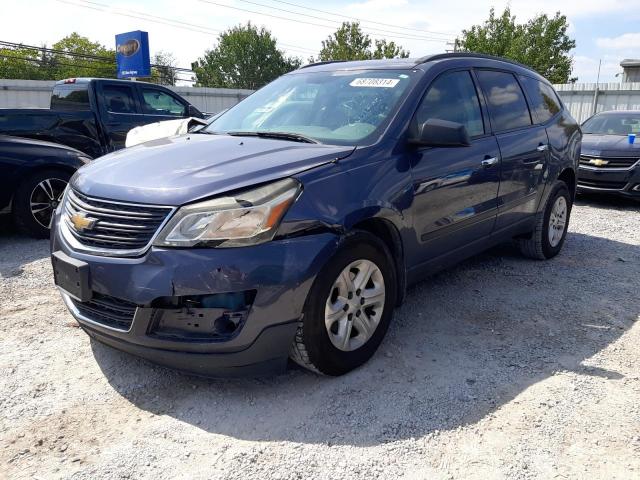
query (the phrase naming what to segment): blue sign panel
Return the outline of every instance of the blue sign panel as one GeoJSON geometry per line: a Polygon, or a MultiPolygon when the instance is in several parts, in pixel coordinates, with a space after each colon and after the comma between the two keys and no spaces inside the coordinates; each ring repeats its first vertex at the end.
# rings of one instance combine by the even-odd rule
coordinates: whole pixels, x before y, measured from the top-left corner
{"type": "Polygon", "coordinates": [[[115,36],[116,42],[116,51],[117,73],[118,78],[147,77],[151,75],[148,33],[139,30],[131,32],[119,34],[115,36]]]}

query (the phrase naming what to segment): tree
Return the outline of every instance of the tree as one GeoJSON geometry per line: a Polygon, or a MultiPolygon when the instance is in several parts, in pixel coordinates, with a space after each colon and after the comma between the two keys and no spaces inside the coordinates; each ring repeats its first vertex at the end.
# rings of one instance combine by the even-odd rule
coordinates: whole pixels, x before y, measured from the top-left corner
{"type": "Polygon", "coordinates": [[[155,66],[152,67],[152,74],[151,78],[154,83],[159,83],[165,85],[169,85],[174,86],[176,82],[177,76],[175,68],[177,63],[175,58],[172,53],[162,51],[158,51],[154,56],[151,63],[155,66]]]}
{"type": "Polygon", "coordinates": [[[459,51],[482,53],[499,56],[511,59],[529,66],[537,71],[553,83],[565,83],[576,80],[570,78],[573,61],[570,51],[575,48],[575,41],[567,35],[568,25],[566,17],[558,12],[551,19],[545,14],[538,15],[524,24],[516,24],[516,17],[511,15],[510,7],[506,7],[501,16],[496,17],[494,8],[490,10],[489,18],[481,25],[474,25],[468,30],[463,30],[461,39],[456,41],[456,45],[459,51]]]}
{"type": "Polygon", "coordinates": [[[55,70],[52,56],[44,50],[33,48],[21,47],[15,48],[4,48],[0,49],[0,78],[11,79],[46,80],[51,78],[55,74],[55,70]]]}
{"type": "Polygon", "coordinates": [[[245,25],[239,25],[228,30],[219,35],[217,43],[214,48],[205,52],[204,56],[192,64],[196,77],[196,86],[257,89],[284,74],[299,67],[301,63],[300,59],[293,57],[286,57],[284,53],[277,48],[276,39],[263,27],[259,29],[249,22],[245,25]]]}
{"type": "Polygon", "coordinates": [[[375,50],[371,49],[372,45],[372,41],[369,36],[362,31],[359,22],[345,22],[330,36],[322,42],[322,48],[318,56],[320,61],[351,60],[363,60],[389,58],[407,58],[409,53],[393,42],[388,42],[385,40],[375,40],[375,50]]]}
{"type": "Polygon", "coordinates": [[[79,76],[84,76],[114,78],[116,74],[115,50],[111,50],[97,42],[92,42],[87,38],[79,35],[75,32],[55,43],[52,48],[66,53],[55,53],[53,60],[56,65],[56,78],[60,79],[79,76]]]}

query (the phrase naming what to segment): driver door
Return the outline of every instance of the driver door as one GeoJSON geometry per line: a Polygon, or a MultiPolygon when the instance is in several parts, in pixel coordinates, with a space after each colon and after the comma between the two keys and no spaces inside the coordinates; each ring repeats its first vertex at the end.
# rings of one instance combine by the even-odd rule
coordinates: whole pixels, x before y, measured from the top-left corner
{"type": "Polygon", "coordinates": [[[422,263],[491,235],[497,215],[497,199],[500,177],[500,153],[496,138],[491,133],[485,118],[473,76],[469,70],[457,70],[443,73],[429,87],[412,121],[411,130],[415,133],[419,125],[430,119],[440,119],[459,123],[465,126],[471,140],[471,146],[431,147],[419,147],[410,153],[414,194],[413,212],[414,226],[420,251],[416,254],[422,263]]]}

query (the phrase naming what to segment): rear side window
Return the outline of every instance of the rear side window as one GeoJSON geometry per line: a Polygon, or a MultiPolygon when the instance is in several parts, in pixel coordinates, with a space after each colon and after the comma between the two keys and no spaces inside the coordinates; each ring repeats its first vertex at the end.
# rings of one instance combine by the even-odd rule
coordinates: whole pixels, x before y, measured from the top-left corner
{"type": "Polygon", "coordinates": [[[184,116],[185,112],[185,105],[180,102],[172,96],[158,89],[141,87],[143,99],[143,112],[147,114],[158,115],[184,116]]]}
{"type": "Polygon", "coordinates": [[[90,107],[88,91],[88,84],[65,84],[63,85],[56,85],[53,91],[50,104],[51,109],[69,111],[89,111],[90,107]]]}
{"type": "Polygon", "coordinates": [[[102,87],[103,97],[107,110],[112,113],[136,113],[135,101],[132,88],[125,85],[105,85],[102,87]]]}
{"type": "Polygon", "coordinates": [[[531,101],[531,109],[539,123],[545,123],[561,110],[560,104],[553,88],[547,84],[530,77],[525,76],[521,76],[520,79],[531,101]]]}
{"type": "Polygon", "coordinates": [[[437,119],[455,122],[465,125],[469,135],[473,137],[485,134],[478,96],[472,79],[468,71],[458,71],[443,74],[433,82],[417,111],[414,121],[414,128],[430,119],[437,119]]]}
{"type": "Polygon", "coordinates": [[[529,110],[522,90],[513,74],[504,72],[481,70],[478,73],[478,79],[485,94],[493,128],[495,132],[504,131],[531,125],[532,124],[529,110]]]}

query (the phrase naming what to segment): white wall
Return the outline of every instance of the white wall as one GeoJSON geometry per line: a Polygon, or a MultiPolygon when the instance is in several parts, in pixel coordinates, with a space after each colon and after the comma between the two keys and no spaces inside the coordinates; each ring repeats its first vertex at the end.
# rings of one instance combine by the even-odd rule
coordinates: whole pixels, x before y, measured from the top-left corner
{"type": "MultiPolygon", "coordinates": [[[[640,110],[640,83],[609,83],[605,84],[598,84],[598,93],[595,113],[603,111],[616,110],[640,110]]],[[[566,84],[554,85],[554,87],[574,118],[581,123],[593,114],[594,96],[596,85],[595,83],[586,83],[582,84],[566,84]]]]}
{"type": "MultiPolygon", "coordinates": [[[[55,81],[21,80],[14,80],[0,79],[0,108],[49,108],[50,98],[55,81]]],[[[169,87],[203,112],[216,113],[234,105],[251,94],[253,90],[192,87],[169,87]]]]}

